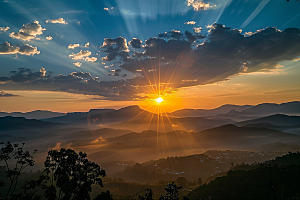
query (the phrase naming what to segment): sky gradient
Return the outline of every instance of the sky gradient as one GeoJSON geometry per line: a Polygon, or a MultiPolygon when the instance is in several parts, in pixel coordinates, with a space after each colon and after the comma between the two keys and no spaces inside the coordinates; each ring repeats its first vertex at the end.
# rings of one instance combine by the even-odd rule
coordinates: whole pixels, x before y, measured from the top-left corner
{"type": "Polygon", "coordinates": [[[17,111],[48,110],[64,112],[87,111],[92,108],[118,108],[134,104],[146,106],[148,101],[160,96],[166,98],[171,110],[183,108],[213,108],[225,104],[257,104],[266,102],[277,103],[300,100],[300,12],[300,3],[296,1],[274,0],[212,0],[200,1],[190,0],[140,1],[136,0],[94,1],[35,1],[1,0],[0,5],[0,102],[0,111],[10,112],[17,111]]]}

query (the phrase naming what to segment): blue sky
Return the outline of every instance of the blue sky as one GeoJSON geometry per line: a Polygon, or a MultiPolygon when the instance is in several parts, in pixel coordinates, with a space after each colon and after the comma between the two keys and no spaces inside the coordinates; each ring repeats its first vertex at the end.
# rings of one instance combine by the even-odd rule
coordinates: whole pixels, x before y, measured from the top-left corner
{"type": "MultiPolygon", "coordinates": [[[[125,64],[135,65],[132,60],[125,60],[138,52],[150,51],[150,45],[145,44],[145,40],[158,37],[160,33],[168,32],[169,36],[160,38],[166,40],[188,41],[185,30],[196,36],[207,36],[191,42],[189,48],[194,49],[203,42],[209,43],[213,23],[221,24],[228,28],[240,30],[240,35],[247,37],[243,34],[250,32],[254,33],[258,30],[273,26],[282,31],[287,28],[300,28],[300,3],[295,0],[286,1],[282,0],[208,0],[204,1],[190,0],[154,0],[146,1],[142,0],[88,1],[79,0],[65,1],[41,1],[1,0],[0,5],[0,43],[2,47],[0,57],[1,62],[0,75],[2,82],[0,89],[4,91],[25,90],[24,85],[29,84],[27,78],[23,85],[19,82],[5,79],[17,74],[19,68],[27,68],[31,70],[22,74],[39,72],[39,77],[32,74],[31,78],[40,78],[44,80],[50,77],[56,77],[60,74],[65,78],[73,72],[91,73],[78,76],[83,81],[97,77],[97,82],[106,81],[105,85],[100,85],[99,95],[110,100],[135,100],[137,91],[132,92],[132,89],[121,91],[115,91],[114,95],[101,92],[110,88],[106,86],[112,83],[111,88],[120,87],[115,83],[124,80],[128,84],[145,85],[149,84],[142,81],[137,82],[128,80],[142,79],[147,76],[147,72],[136,71],[120,65],[125,64]],[[114,40],[111,45],[103,46],[104,39],[109,38],[113,40],[118,37],[124,40],[127,46],[119,47],[114,40]],[[141,42],[142,48],[135,48],[128,42],[137,37],[141,42]],[[26,40],[19,37],[24,30],[29,31],[27,36],[31,38],[26,40]],[[170,37],[171,31],[183,34],[178,38],[170,37]],[[104,60],[107,54],[116,55],[113,59],[104,60]],[[71,44],[80,44],[75,49],[67,48],[71,44]],[[194,28],[202,28],[201,33],[196,33],[194,28]],[[8,42],[12,48],[10,53],[7,52],[8,42]],[[32,26],[39,27],[30,33],[32,26]],[[77,54],[82,51],[82,55],[77,54]]],[[[290,60],[289,71],[298,71],[298,63],[292,60],[299,56],[300,52],[295,52],[292,57],[283,57],[283,53],[279,55],[280,59],[268,58],[258,61],[257,57],[253,61],[244,60],[239,62],[249,62],[250,67],[244,67],[251,73],[270,70],[276,68],[274,63],[280,64],[284,60],[290,60]],[[270,63],[274,59],[273,65],[265,68],[260,66],[265,63],[270,63]],[[258,62],[255,66],[253,62],[258,62]]],[[[178,85],[174,83],[169,90],[174,91],[178,88],[210,84],[230,79],[239,73],[228,68],[228,72],[211,76],[217,72],[213,71],[207,75],[208,79],[203,82],[204,77],[199,76],[191,77],[198,83],[178,85]]],[[[58,90],[70,93],[83,90],[80,85],[78,90],[73,88],[69,90],[68,85],[42,86],[32,82],[27,88],[31,90],[56,91],[58,90]]],[[[149,61],[151,56],[156,59],[164,59],[164,56],[149,53],[147,57],[143,55],[135,59],[139,59],[149,61]]],[[[169,60],[164,63],[160,61],[161,66],[168,66],[178,61],[171,56],[169,60]]],[[[192,80],[178,77],[176,81],[187,82],[192,80]]],[[[88,95],[88,94],[97,95],[95,91],[77,93],[88,95]]],[[[176,73],[182,73],[174,70],[176,80],[176,73]]],[[[169,46],[163,50],[168,50],[169,46]]],[[[218,48],[214,46],[210,48],[218,48]]]]}

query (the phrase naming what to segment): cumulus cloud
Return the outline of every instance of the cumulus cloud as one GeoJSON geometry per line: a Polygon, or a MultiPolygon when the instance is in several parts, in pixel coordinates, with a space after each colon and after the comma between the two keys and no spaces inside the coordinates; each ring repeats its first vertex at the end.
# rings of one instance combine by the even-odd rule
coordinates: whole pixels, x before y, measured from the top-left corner
{"type": "Polygon", "coordinates": [[[79,44],[70,44],[68,47],[68,49],[74,49],[80,46],[79,44]]]}
{"type": "Polygon", "coordinates": [[[194,21],[187,21],[189,22],[185,22],[184,24],[189,25],[195,25],[197,23],[194,21]]]}
{"type": "MultiPolygon", "coordinates": [[[[1,85],[3,90],[10,90],[14,88],[30,90],[39,90],[62,91],[74,93],[100,95],[107,99],[116,100],[126,100],[139,99],[143,98],[147,95],[145,91],[149,91],[158,81],[159,73],[161,78],[161,89],[170,92],[186,87],[209,84],[227,80],[237,75],[244,74],[251,74],[260,72],[266,74],[276,74],[281,73],[284,68],[280,68],[278,64],[285,60],[293,60],[300,56],[300,30],[296,28],[289,28],[283,31],[273,27],[269,27],[255,32],[249,36],[242,35],[240,30],[224,26],[221,24],[212,24],[211,30],[202,44],[194,47],[192,42],[197,36],[187,31],[181,34],[181,38],[171,37],[172,32],[168,33],[170,39],[162,38],[150,38],[145,41],[145,45],[141,46],[142,53],[138,54],[134,54],[135,51],[129,52],[125,51],[124,45],[120,48],[114,39],[107,39],[101,50],[107,54],[113,62],[118,63],[119,68],[110,70],[109,73],[113,76],[125,77],[128,72],[135,74],[134,78],[129,78],[125,80],[111,81],[102,81],[94,78],[89,74],[81,72],[72,73],[68,75],[61,75],[53,77],[48,77],[46,73],[44,78],[42,72],[35,72],[23,68],[16,72],[12,72],[10,77],[0,77],[0,81],[7,83],[1,85]]],[[[91,56],[87,51],[81,51],[80,55],[74,54],[71,57],[85,58],[91,56]]]]}
{"type": "Polygon", "coordinates": [[[32,23],[28,23],[27,25],[23,25],[23,27],[18,31],[20,32],[13,32],[9,34],[9,36],[15,39],[19,39],[27,41],[29,41],[33,39],[40,39],[35,36],[43,34],[43,30],[44,32],[46,29],[42,27],[39,23],[39,21],[35,21],[32,23]]]}
{"type": "Polygon", "coordinates": [[[86,58],[86,57],[90,56],[92,52],[88,51],[90,50],[84,51],[81,50],[79,53],[75,54],[73,53],[69,55],[69,57],[75,60],[85,60],[86,58]]]}
{"type": "Polygon", "coordinates": [[[34,47],[28,44],[21,45],[11,45],[11,44],[7,42],[3,42],[5,43],[0,44],[0,54],[16,54],[18,53],[24,55],[31,55],[38,54],[41,52],[37,50],[37,47],[34,47]]]}
{"type": "Polygon", "coordinates": [[[85,57],[84,60],[89,62],[93,62],[97,61],[97,57],[85,57]]]}
{"type": "Polygon", "coordinates": [[[130,45],[134,48],[141,48],[142,41],[140,39],[134,38],[130,41],[129,40],[129,45],[130,45]]]}
{"type": "Polygon", "coordinates": [[[57,18],[59,19],[47,20],[46,19],[46,23],[54,23],[65,24],[69,24],[62,18],[57,18]]]}
{"type": "Polygon", "coordinates": [[[77,62],[72,64],[77,67],[81,67],[82,63],[81,62],[77,62]]]}
{"type": "Polygon", "coordinates": [[[10,29],[7,25],[7,27],[0,27],[0,33],[8,31],[10,29]]]}
{"type": "Polygon", "coordinates": [[[202,28],[200,27],[195,27],[193,28],[195,33],[200,33],[202,30],[202,28]]]}
{"type": "Polygon", "coordinates": [[[53,40],[53,37],[49,36],[47,36],[46,39],[50,41],[51,40],[53,40]]]}
{"type": "Polygon", "coordinates": [[[196,11],[200,11],[210,9],[214,7],[215,6],[208,4],[210,3],[204,3],[203,1],[195,0],[187,0],[187,6],[189,6],[194,7],[192,8],[196,11]]]}

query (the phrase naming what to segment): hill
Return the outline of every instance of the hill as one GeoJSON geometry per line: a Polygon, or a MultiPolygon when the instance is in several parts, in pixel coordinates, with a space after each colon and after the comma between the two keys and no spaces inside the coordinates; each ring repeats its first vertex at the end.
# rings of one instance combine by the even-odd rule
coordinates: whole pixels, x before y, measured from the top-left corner
{"type": "Polygon", "coordinates": [[[282,114],[276,114],[270,116],[258,118],[256,119],[248,120],[236,123],[239,126],[243,126],[253,124],[259,124],[266,123],[271,124],[277,126],[285,126],[300,125],[300,116],[290,116],[282,114]]]}
{"type": "Polygon", "coordinates": [[[8,116],[6,117],[0,117],[0,129],[1,131],[6,130],[24,129],[33,128],[42,128],[56,126],[62,125],[58,123],[46,122],[34,119],[27,119],[24,117],[14,117],[8,116]]]}
{"type": "Polygon", "coordinates": [[[272,161],[268,161],[260,165],[254,165],[247,170],[238,170],[230,171],[224,176],[217,178],[209,183],[199,187],[191,192],[190,193],[190,199],[238,199],[250,200],[255,199],[259,200],[268,199],[296,199],[300,191],[298,186],[300,183],[300,176],[298,172],[300,169],[300,153],[293,153],[295,154],[290,154],[277,158],[272,161]]]}
{"type": "Polygon", "coordinates": [[[25,117],[27,119],[44,119],[48,118],[59,117],[64,115],[67,113],[62,113],[49,111],[41,110],[34,110],[36,111],[26,112],[25,113],[19,112],[14,112],[8,113],[4,112],[0,112],[0,117],[10,116],[15,117],[25,117]]]}

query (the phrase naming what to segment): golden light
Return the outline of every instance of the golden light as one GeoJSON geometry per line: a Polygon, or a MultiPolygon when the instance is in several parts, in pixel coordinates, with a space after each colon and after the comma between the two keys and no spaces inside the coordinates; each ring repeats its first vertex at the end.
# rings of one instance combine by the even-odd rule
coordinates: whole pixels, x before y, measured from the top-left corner
{"type": "Polygon", "coordinates": [[[158,98],[154,100],[159,104],[164,101],[161,97],[158,97],[158,98]]]}

